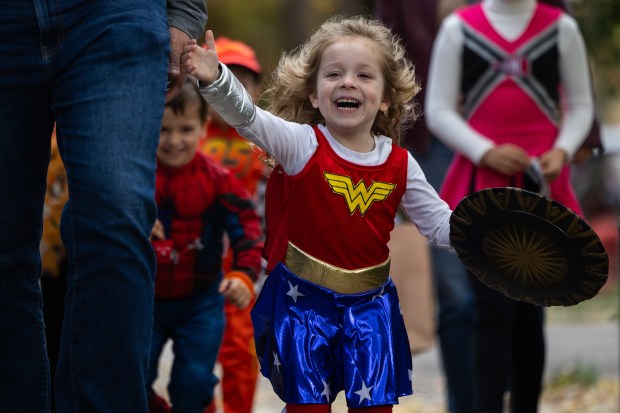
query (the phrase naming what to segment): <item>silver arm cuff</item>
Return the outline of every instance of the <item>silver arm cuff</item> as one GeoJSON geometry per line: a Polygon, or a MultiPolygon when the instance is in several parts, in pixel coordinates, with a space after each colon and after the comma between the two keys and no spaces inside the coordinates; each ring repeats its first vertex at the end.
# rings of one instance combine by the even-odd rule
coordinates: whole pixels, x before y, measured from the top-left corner
{"type": "Polygon", "coordinates": [[[252,123],[255,117],[256,111],[254,103],[251,97],[244,87],[226,66],[219,62],[221,72],[219,77],[210,85],[200,88],[200,92],[205,99],[220,115],[229,125],[235,128],[244,127],[252,123]]]}

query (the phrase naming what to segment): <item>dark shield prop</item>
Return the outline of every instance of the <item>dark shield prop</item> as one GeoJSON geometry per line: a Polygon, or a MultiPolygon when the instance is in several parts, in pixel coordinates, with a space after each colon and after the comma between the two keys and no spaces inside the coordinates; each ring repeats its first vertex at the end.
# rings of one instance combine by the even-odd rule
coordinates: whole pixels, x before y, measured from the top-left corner
{"type": "Polygon", "coordinates": [[[607,254],[598,236],[588,224],[571,210],[543,195],[516,188],[492,188],[476,192],[464,198],[454,210],[450,220],[451,230],[451,242],[463,264],[483,283],[513,299],[541,306],[571,306],[595,296],[607,280],[609,263],[607,254]]]}

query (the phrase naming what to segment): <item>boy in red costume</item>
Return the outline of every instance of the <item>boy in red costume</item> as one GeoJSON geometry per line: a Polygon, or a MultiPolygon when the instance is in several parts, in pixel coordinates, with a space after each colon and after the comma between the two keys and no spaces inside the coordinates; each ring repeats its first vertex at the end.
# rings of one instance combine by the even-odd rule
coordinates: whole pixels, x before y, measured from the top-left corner
{"type": "Polygon", "coordinates": [[[223,305],[225,300],[240,308],[247,308],[254,296],[254,283],[261,269],[260,251],[262,247],[260,222],[248,193],[233,174],[198,152],[199,141],[204,136],[207,117],[207,107],[193,82],[187,81],[177,97],[167,104],[164,112],[157,155],[156,195],[158,218],[152,232],[153,244],[157,257],[157,273],[155,285],[155,306],[148,389],[151,395],[151,410],[162,409],[162,404],[150,387],[157,377],[158,360],[164,345],[169,338],[173,340],[174,361],[168,388],[171,402],[175,411],[200,413],[211,403],[217,379],[213,372],[223,333],[224,323],[223,305]],[[233,257],[230,267],[223,271],[222,264],[224,233],[228,238],[233,257]]]}
{"type": "MultiPolygon", "coordinates": [[[[218,360],[222,368],[222,394],[225,413],[251,413],[258,374],[258,369],[250,311],[252,305],[241,309],[227,302],[225,306],[226,323],[218,360]]],[[[266,177],[265,164],[259,159],[260,151],[250,144],[248,140],[238,134],[236,130],[227,124],[217,112],[210,111],[211,120],[206,134],[200,146],[202,152],[233,172],[250,194],[258,208],[263,203],[260,201],[266,177]]],[[[215,42],[221,61],[229,67],[255,101],[259,93],[261,68],[254,51],[244,43],[220,36],[215,42]]],[[[231,265],[231,250],[226,253],[224,265],[225,270],[231,265]]],[[[215,407],[213,402],[208,411],[213,412],[215,407]]]]}

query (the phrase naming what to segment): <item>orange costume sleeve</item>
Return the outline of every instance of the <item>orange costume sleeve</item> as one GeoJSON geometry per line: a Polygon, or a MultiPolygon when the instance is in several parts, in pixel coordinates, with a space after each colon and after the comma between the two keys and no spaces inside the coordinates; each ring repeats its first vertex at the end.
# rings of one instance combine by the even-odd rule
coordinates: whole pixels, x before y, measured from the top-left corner
{"type": "Polygon", "coordinates": [[[40,247],[43,274],[54,277],[58,277],[60,266],[66,256],[66,252],[60,236],[60,220],[63,208],[68,198],[68,192],[66,172],[59,153],[55,133],[52,135],[51,157],[48,169],[47,182],[43,220],[43,232],[40,247]]]}

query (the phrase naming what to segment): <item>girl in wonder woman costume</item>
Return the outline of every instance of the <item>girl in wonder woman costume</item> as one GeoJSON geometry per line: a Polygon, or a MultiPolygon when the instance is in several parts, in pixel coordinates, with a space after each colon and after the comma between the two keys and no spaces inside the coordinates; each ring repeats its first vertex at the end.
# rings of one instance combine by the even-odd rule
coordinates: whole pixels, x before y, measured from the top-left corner
{"type": "Polygon", "coordinates": [[[408,151],[396,145],[399,128],[414,115],[411,101],[419,89],[411,62],[407,60],[401,42],[380,22],[359,17],[345,18],[328,19],[295,53],[283,56],[272,80],[269,111],[259,109],[224,64],[219,63],[211,30],[205,34],[206,50],[193,43],[185,47],[182,61],[188,73],[198,77],[202,95],[238,132],[270,154],[278,164],[267,185],[266,202],[267,240],[265,250],[269,275],[252,313],[258,355],[262,374],[270,380],[274,390],[285,403],[287,413],[327,413],[338,392],[344,390],[350,412],[389,412],[400,397],[412,394],[411,354],[395,287],[389,276],[389,252],[387,244],[397,210],[400,206],[431,243],[449,247],[449,207],[437,195],[408,151]]]}

